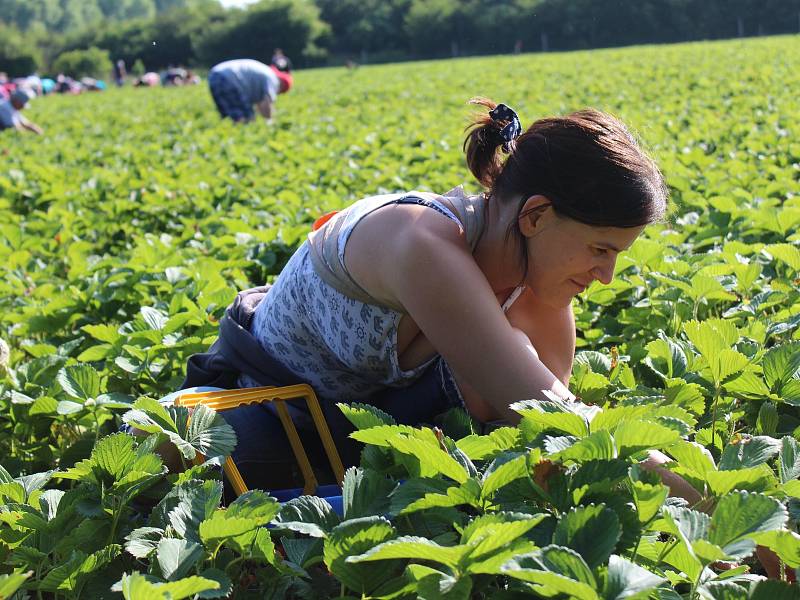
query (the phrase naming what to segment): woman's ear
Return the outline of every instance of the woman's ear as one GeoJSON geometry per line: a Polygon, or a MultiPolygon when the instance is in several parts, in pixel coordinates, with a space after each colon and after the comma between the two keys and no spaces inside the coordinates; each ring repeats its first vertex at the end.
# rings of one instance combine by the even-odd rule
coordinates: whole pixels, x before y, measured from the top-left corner
{"type": "Polygon", "coordinates": [[[522,206],[517,218],[520,231],[524,237],[531,237],[542,227],[542,218],[548,211],[552,205],[548,198],[542,195],[535,195],[528,198],[522,206]]]}

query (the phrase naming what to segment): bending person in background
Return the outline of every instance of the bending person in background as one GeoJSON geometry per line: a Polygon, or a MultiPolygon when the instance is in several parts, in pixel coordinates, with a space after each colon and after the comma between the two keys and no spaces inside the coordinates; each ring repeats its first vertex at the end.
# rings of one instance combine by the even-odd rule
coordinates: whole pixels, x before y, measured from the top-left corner
{"type": "Polygon", "coordinates": [[[236,122],[248,122],[254,118],[254,106],[267,121],[271,120],[274,114],[274,104],[279,94],[288,92],[292,84],[292,76],[273,67],[251,59],[239,59],[223,62],[213,67],[209,73],[208,80],[210,91],[220,115],[224,118],[230,118],[236,122]]]}
{"type": "Polygon", "coordinates": [[[43,132],[42,128],[24,117],[21,112],[27,105],[30,99],[29,91],[19,89],[12,92],[8,100],[0,100],[0,130],[8,129],[23,130],[28,130],[40,136],[43,132]]]}

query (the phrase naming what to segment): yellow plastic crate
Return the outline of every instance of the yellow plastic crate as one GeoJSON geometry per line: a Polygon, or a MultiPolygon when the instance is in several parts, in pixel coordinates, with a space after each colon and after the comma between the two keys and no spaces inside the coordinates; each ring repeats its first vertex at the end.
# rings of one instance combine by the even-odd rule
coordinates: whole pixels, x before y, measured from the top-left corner
{"type": "MultiPolygon", "coordinates": [[[[175,400],[176,405],[190,408],[202,404],[217,411],[225,411],[245,405],[274,402],[277,412],[287,436],[304,479],[303,493],[312,495],[318,487],[318,483],[293,421],[285,404],[286,400],[304,399],[321,440],[330,465],[339,485],[344,479],[344,469],[318,401],[313,389],[307,383],[289,386],[277,387],[262,387],[202,392],[188,392],[178,395],[175,400]]],[[[224,464],[224,473],[228,477],[237,496],[243,494],[248,489],[237,467],[230,456],[224,464]]],[[[202,462],[206,457],[198,456],[197,462],[202,462]]]]}

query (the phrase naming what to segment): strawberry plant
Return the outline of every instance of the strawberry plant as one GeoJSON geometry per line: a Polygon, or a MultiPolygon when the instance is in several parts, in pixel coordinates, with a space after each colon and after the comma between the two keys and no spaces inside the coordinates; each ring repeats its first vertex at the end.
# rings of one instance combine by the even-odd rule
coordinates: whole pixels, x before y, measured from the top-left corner
{"type": "Polygon", "coordinates": [[[0,598],[385,598],[778,599],[796,597],[800,546],[800,205],[798,194],[800,50],[796,36],[557,54],[481,58],[371,67],[299,71],[294,92],[281,99],[275,124],[240,127],[219,120],[205,88],[113,90],[100,94],[36,99],[29,115],[48,130],[46,138],[0,135],[0,551],[0,598]],[[255,490],[225,503],[220,465],[236,446],[235,433],[214,411],[163,406],[157,401],[179,387],[187,358],[215,341],[220,316],[237,291],[274,279],[317,217],[369,194],[416,189],[442,192],[466,180],[461,147],[465,100],[479,93],[513,105],[525,121],[590,105],[615,113],[639,132],[665,173],[674,210],[667,222],[650,227],[620,259],[611,285],[592,284],[574,303],[578,343],[570,386],[582,402],[528,401],[514,404],[520,424],[488,430],[456,410],[436,425],[399,426],[390,416],[363,404],[340,405],[364,446],[359,464],[345,471],[340,508],[315,495],[279,502],[270,490],[255,490]],[[170,473],[156,451],[169,440],[186,470],[170,473]],[[659,471],[644,468],[652,450],[661,454],[659,471]],[[118,433],[122,423],[134,426],[142,435],[118,433]],[[674,495],[675,480],[683,481],[683,497],[674,495]]]}

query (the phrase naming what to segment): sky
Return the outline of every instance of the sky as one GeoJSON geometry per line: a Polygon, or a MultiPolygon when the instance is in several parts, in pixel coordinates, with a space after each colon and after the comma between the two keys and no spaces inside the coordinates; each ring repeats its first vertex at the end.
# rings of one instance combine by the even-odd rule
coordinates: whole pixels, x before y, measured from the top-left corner
{"type": "Polygon", "coordinates": [[[241,7],[253,2],[255,0],[220,0],[222,5],[226,7],[241,7]]]}

